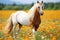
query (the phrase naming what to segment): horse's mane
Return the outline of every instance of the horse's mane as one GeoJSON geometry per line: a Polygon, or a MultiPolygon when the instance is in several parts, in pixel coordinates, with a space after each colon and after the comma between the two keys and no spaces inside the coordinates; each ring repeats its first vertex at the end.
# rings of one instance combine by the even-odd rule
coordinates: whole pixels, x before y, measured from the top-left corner
{"type": "Polygon", "coordinates": [[[34,4],[30,10],[29,9],[28,13],[33,13],[35,11],[36,7],[38,4],[36,4],[38,3],[34,4]]]}
{"type": "Polygon", "coordinates": [[[40,19],[40,15],[36,7],[40,4],[37,3],[33,5],[33,6],[29,11],[29,15],[33,15],[33,19],[32,24],[37,25],[38,24],[39,25],[41,21],[40,19]]]}
{"type": "Polygon", "coordinates": [[[32,24],[35,25],[39,25],[41,22],[40,15],[38,11],[36,9],[34,16],[32,24]]]}

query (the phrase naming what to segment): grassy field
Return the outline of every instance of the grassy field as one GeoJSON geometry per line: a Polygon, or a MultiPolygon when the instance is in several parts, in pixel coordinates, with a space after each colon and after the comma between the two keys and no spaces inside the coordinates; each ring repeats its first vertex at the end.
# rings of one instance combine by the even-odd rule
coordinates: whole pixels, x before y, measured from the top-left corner
{"type": "MultiPolygon", "coordinates": [[[[40,26],[37,31],[36,40],[60,40],[60,10],[44,10],[44,14],[45,15],[41,16],[41,22],[40,26]]],[[[16,12],[16,10],[0,10],[0,40],[13,40],[12,35],[13,34],[4,34],[2,30],[3,30],[6,24],[7,20],[12,13],[16,12]]],[[[30,28],[31,27],[23,26],[21,30],[20,34],[18,34],[18,40],[33,40],[34,38],[33,34],[32,36],[32,32],[30,28]],[[28,30],[29,30],[29,31],[28,32],[28,30]]],[[[28,12],[27,10],[26,12],[28,12]]]]}

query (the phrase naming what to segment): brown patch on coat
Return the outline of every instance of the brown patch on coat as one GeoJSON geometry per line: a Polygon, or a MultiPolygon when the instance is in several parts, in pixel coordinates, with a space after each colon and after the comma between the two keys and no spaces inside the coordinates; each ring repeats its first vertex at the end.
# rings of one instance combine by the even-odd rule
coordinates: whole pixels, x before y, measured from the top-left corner
{"type": "Polygon", "coordinates": [[[33,26],[34,28],[35,26],[35,30],[36,32],[38,28],[40,23],[41,23],[40,15],[38,10],[36,9],[34,17],[32,22],[33,26]]]}

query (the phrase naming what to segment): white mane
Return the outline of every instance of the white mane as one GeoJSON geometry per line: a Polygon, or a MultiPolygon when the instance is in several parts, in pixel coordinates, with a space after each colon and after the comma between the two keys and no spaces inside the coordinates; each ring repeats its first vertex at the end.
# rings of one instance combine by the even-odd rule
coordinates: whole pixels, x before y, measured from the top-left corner
{"type": "Polygon", "coordinates": [[[37,3],[35,4],[34,5],[31,9],[30,9],[28,13],[33,12],[35,11],[37,6],[40,4],[37,3]]]}
{"type": "Polygon", "coordinates": [[[35,4],[34,5],[28,12],[28,13],[31,17],[35,15],[34,14],[38,5],[40,4],[37,3],[35,4]]]}

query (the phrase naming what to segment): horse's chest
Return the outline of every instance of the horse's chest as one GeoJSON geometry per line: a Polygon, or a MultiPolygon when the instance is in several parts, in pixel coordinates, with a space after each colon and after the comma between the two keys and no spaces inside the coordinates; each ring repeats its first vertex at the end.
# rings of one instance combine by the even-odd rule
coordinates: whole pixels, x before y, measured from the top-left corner
{"type": "Polygon", "coordinates": [[[40,15],[39,14],[35,14],[34,18],[33,19],[32,24],[36,25],[40,24],[41,20],[40,19],[40,15]]]}

